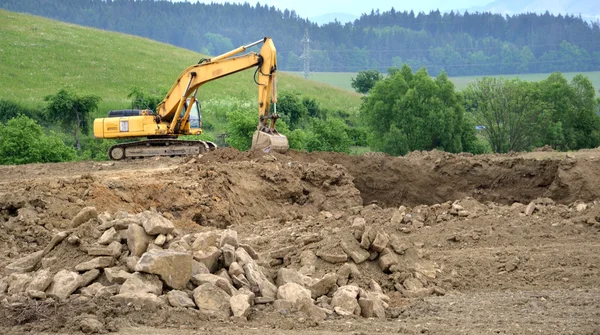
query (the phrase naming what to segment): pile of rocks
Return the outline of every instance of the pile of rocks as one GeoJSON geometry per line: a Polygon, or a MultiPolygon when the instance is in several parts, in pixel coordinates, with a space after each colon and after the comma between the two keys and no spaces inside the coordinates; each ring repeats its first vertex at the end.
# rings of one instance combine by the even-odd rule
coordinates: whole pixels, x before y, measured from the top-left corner
{"type": "Polygon", "coordinates": [[[364,263],[373,262],[377,263],[382,272],[387,273],[392,285],[389,289],[400,292],[404,297],[411,298],[422,297],[433,294],[445,294],[444,290],[436,286],[433,281],[437,278],[439,267],[436,263],[422,258],[414,245],[400,235],[388,232],[390,227],[367,224],[365,219],[361,217],[355,217],[349,231],[340,233],[341,237],[326,238],[315,255],[329,263],[347,263],[338,270],[338,284],[343,284],[347,281],[348,277],[358,270],[356,266],[364,263]]]}
{"type": "MultiPolygon", "coordinates": [[[[72,219],[72,229],[56,234],[46,248],[18,260],[5,267],[0,283],[0,298],[6,302],[15,297],[34,299],[53,299],[57,300],[106,298],[141,309],[176,308],[194,308],[207,315],[246,319],[251,312],[253,304],[271,304],[279,312],[300,311],[314,319],[321,320],[331,315],[358,315],[384,318],[389,299],[375,281],[371,281],[368,290],[348,284],[348,278],[358,271],[353,263],[344,264],[336,273],[330,273],[320,278],[314,278],[309,275],[315,272],[280,268],[275,277],[266,275],[265,263],[251,246],[240,242],[236,231],[227,229],[184,235],[178,232],[172,223],[159,213],[148,211],[135,215],[120,211],[113,216],[107,213],[99,214],[93,207],[87,207],[72,219]],[[75,261],[61,259],[60,248],[76,251],[75,261]]],[[[316,257],[309,249],[301,255],[309,268],[316,257]]],[[[365,254],[352,252],[355,245],[348,245],[346,249],[357,264],[365,254]]],[[[370,246],[383,250],[381,236],[375,236],[370,246]]]]}

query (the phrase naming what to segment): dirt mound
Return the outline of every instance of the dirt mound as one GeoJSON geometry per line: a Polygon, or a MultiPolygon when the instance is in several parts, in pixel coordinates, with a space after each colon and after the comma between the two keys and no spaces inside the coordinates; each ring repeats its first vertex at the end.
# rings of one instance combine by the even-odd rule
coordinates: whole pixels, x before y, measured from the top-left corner
{"type": "MultiPolygon", "coordinates": [[[[34,255],[53,242],[61,231],[67,233],[32,270],[34,274],[46,268],[53,276],[63,270],[74,272],[77,266],[94,260],[113,249],[89,249],[103,239],[120,239],[121,253],[108,268],[100,264],[98,276],[85,286],[110,286],[105,272],[110,266],[133,274],[130,247],[118,220],[141,220],[145,211],[159,213],[174,224],[173,234],[151,235],[148,249],[186,250],[217,241],[205,236],[235,229],[240,244],[255,252],[256,272],[242,268],[246,280],[262,278],[278,288],[289,280],[308,289],[322,279],[330,290],[313,299],[311,304],[288,305],[259,299],[250,309],[247,322],[263,331],[266,324],[277,333],[294,328],[332,332],[372,331],[377,326],[388,332],[427,333],[422,324],[438,324],[440,319],[459,319],[464,330],[490,320],[468,319],[471,310],[483,311],[490,307],[480,297],[489,296],[503,306],[528,305],[527,309],[550,312],[539,317],[546,323],[538,324],[516,312],[504,311],[522,325],[543,333],[555,333],[555,327],[567,327],[577,333],[591,333],[595,328],[591,320],[600,307],[592,302],[597,292],[589,289],[600,286],[600,271],[596,259],[600,249],[596,241],[600,232],[598,151],[591,150],[565,155],[553,152],[506,155],[455,155],[437,151],[412,153],[403,158],[371,153],[357,157],[334,153],[309,153],[292,151],[285,154],[220,149],[197,158],[167,158],[121,162],[57,164],[0,167],[0,268],[3,272],[23,256],[34,255]],[[407,326],[399,330],[394,322],[347,319],[342,314],[358,312],[332,308],[335,288],[350,285],[362,289],[347,302],[353,307],[362,297],[361,307],[369,312],[373,300],[386,299],[385,319],[398,318],[407,326]],[[94,206],[101,215],[72,229],[73,218],[88,206],[94,206]],[[578,291],[587,311],[575,312],[564,292],[578,291]],[[324,312],[327,323],[315,322],[324,312]],[[379,289],[387,298],[372,294],[379,289]],[[121,227],[112,232],[109,225],[121,227]],[[103,212],[110,213],[108,222],[103,212]]],[[[233,324],[201,314],[198,306],[174,311],[169,307],[150,312],[114,302],[115,288],[106,288],[96,297],[85,299],[82,286],[66,300],[44,300],[38,291],[26,296],[20,293],[25,277],[13,276],[8,286],[5,275],[0,279],[1,327],[23,331],[72,331],[100,329],[110,331],[133,325],[222,328],[229,333],[233,324]],[[86,315],[74,317],[80,309],[86,315]]],[[[169,289],[165,288],[155,296],[142,296],[151,305],[168,306],[169,289]]],[[[224,250],[211,274],[240,273],[225,265],[224,250]]],[[[209,260],[212,248],[203,248],[194,259],[209,260]]],[[[191,292],[202,285],[199,281],[183,289],[191,292]]],[[[353,287],[338,293],[353,296],[353,287]]],[[[449,328],[427,326],[442,333],[449,328]]],[[[246,259],[244,255],[236,255],[236,261],[246,259]]],[[[242,276],[235,285],[245,285],[242,276]]]]}
{"type": "MultiPolygon", "coordinates": [[[[423,204],[432,205],[471,196],[479,201],[491,201],[509,205],[515,202],[526,203],[540,197],[548,197],[560,203],[569,203],[577,200],[592,201],[600,196],[600,191],[591,185],[599,185],[600,166],[593,160],[577,160],[570,158],[562,160],[546,159],[542,160],[496,155],[475,156],[468,154],[451,154],[439,151],[425,152],[413,152],[405,157],[393,157],[385,155],[374,155],[352,156],[336,153],[307,153],[291,151],[284,157],[277,155],[277,159],[288,159],[300,162],[309,162],[320,160],[330,164],[342,165],[354,179],[354,184],[360,192],[364,204],[375,203],[383,207],[404,205],[413,206],[423,204]]],[[[219,160],[211,154],[205,158],[219,160]]],[[[235,159],[244,159],[240,156],[230,155],[235,159]]],[[[253,159],[260,153],[252,153],[253,159]]]]}

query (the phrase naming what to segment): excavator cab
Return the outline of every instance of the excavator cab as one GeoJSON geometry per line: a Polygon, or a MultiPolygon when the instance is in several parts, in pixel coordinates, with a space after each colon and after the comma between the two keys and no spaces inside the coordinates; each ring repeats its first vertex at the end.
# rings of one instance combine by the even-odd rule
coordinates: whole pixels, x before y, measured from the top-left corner
{"type": "Polygon", "coordinates": [[[198,100],[194,100],[193,104],[190,106],[191,99],[188,98],[182,109],[181,116],[185,115],[188,108],[191,108],[189,115],[189,119],[188,120],[191,133],[201,133],[202,119],[201,112],[201,108],[198,100]]]}

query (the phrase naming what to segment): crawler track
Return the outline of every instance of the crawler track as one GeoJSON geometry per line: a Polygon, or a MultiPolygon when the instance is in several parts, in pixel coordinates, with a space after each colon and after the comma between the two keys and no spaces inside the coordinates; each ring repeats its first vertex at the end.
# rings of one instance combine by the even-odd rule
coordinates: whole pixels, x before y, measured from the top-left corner
{"type": "Polygon", "coordinates": [[[205,141],[196,141],[169,139],[152,139],[142,141],[118,144],[109,149],[109,157],[113,160],[120,160],[128,158],[139,158],[161,156],[182,156],[203,154],[210,151],[215,150],[217,146],[213,142],[205,141]]]}

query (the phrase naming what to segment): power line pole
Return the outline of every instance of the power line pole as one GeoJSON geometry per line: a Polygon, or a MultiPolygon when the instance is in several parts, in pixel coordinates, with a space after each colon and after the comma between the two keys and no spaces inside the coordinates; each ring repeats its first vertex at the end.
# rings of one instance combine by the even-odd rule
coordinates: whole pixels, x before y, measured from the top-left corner
{"type": "Polygon", "coordinates": [[[304,78],[309,79],[310,75],[310,41],[308,33],[308,29],[306,27],[304,37],[301,42],[303,43],[303,54],[299,58],[304,60],[304,64],[303,73],[304,78]]]}

